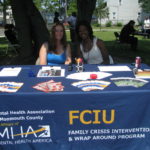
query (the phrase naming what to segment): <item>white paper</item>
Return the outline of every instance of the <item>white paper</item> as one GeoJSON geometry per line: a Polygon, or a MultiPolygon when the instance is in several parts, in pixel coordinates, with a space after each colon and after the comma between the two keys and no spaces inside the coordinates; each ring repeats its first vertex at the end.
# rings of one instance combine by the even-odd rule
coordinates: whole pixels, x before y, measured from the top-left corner
{"type": "Polygon", "coordinates": [[[131,71],[131,69],[127,66],[98,66],[98,68],[100,71],[104,71],[105,73],[105,71],[110,72],[114,72],[117,71],[115,72],[120,71],[131,71]]]}
{"type": "Polygon", "coordinates": [[[85,80],[90,79],[90,75],[93,74],[97,74],[97,79],[102,79],[112,75],[113,74],[102,72],[82,72],[78,73],[74,73],[67,76],[66,78],[70,79],[81,80],[85,80]]]}
{"type": "Polygon", "coordinates": [[[15,67],[13,68],[3,68],[0,72],[0,77],[5,77],[10,76],[8,77],[13,76],[18,76],[19,72],[20,74],[21,68],[22,67],[15,67]]]}
{"type": "Polygon", "coordinates": [[[60,70],[62,68],[59,66],[52,66],[54,67],[50,66],[44,66],[43,65],[42,70],[50,70],[51,69],[60,70]]]}

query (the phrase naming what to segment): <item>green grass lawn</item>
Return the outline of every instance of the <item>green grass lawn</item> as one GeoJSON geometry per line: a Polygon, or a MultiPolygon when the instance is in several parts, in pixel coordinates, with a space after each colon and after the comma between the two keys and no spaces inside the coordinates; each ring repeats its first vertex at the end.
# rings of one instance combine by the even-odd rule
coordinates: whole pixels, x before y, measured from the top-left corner
{"type": "MultiPolygon", "coordinates": [[[[114,59],[115,63],[130,63],[134,62],[136,56],[140,56],[142,60],[142,64],[143,63],[150,65],[150,39],[143,38],[142,36],[137,36],[138,38],[138,50],[139,51],[135,52],[131,50],[129,45],[123,45],[116,43],[114,33],[114,31],[108,31],[106,30],[102,31],[98,30],[99,31],[94,32],[94,35],[103,40],[109,52],[112,56],[114,59]]],[[[0,38],[0,58],[4,58],[5,54],[5,50],[7,47],[7,42],[5,38],[0,38]]],[[[70,41],[70,34],[68,30],[67,33],[67,40],[70,41]]],[[[13,54],[9,55],[10,56],[13,54]]]]}
{"type": "Polygon", "coordinates": [[[150,39],[145,38],[141,36],[137,36],[138,40],[138,50],[139,51],[135,52],[131,50],[130,51],[130,47],[131,46],[127,45],[118,44],[115,40],[114,32],[112,31],[99,31],[94,32],[94,35],[98,37],[104,41],[107,48],[109,52],[112,56],[113,57],[117,59],[117,61],[125,63],[128,62],[134,62],[136,56],[140,56],[142,60],[142,63],[145,63],[150,65],[150,39]]]}

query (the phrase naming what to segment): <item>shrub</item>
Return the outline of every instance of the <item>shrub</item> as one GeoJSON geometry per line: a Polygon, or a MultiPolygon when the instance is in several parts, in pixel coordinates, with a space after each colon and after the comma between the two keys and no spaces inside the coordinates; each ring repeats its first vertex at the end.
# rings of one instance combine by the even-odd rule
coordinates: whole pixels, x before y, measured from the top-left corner
{"type": "Polygon", "coordinates": [[[120,22],[118,22],[117,21],[116,26],[121,27],[124,25],[120,22]]]}
{"type": "Polygon", "coordinates": [[[91,24],[95,27],[100,27],[100,24],[98,23],[93,23],[91,24]]]}
{"type": "Polygon", "coordinates": [[[112,25],[112,21],[107,21],[106,23],[106,27],[111,27],[112,25]]]}

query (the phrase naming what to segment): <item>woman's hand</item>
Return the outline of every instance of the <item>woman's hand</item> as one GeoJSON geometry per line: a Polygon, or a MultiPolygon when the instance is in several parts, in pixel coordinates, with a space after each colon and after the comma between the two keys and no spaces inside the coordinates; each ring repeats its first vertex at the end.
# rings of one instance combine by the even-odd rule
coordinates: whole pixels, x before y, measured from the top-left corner
{"type": "Polygon", "coordinates": [[[72,61],[71,62],[71,58],[67,58],[66,62],[65,60],[65,65],[69,65],[72,61]]]}
{"type": "Polygon", "coordinates": [[[66,54],[66,58],[65,65],[67,65],[71,63],[72,63],[71,56],[71,48],[69,44],[67,45],[66,54]]]}

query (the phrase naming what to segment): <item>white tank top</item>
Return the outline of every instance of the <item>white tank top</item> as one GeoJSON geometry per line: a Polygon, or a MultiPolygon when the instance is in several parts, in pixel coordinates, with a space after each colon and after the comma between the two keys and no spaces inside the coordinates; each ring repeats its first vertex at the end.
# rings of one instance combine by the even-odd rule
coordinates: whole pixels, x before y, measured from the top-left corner
{"type": "Polygon", "coordinates": [[[96,36],[93,40],[93,46],[90,51],[86,52],[84,51],[83,46],[84,45],[80,44],[80,48],[84,59],[87,63],[88,64],[101,64],[103,62],[103,58],[100,50],[98,46],[97,45],[97,40],[96,36]]]}

